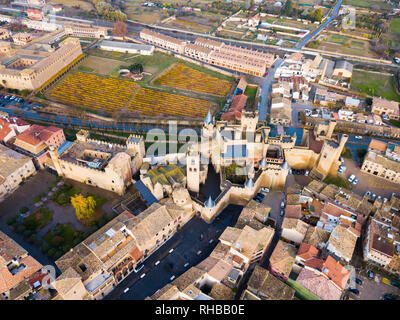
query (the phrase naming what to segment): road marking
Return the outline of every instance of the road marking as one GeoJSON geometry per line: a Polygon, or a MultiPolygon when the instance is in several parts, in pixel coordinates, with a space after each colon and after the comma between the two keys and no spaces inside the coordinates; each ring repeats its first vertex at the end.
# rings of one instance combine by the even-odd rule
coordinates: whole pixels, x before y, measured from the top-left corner
{"type": "Polygon", "coordinates": [[[169,253],[171,253],[175,250],[173,248],[169,250],[169,253]]]}
{"type": "Polygon", "coordinates": [[[175,276],[172,276],[170,279],[170,281],[174,280],[175,278],[175,276]]]}
{"type": "Polygon", "coordinates": [[[159,261],[155,262],[155,265],[157,265],[161,262],[159,261]]]}
{"type": "Polygon", "coordinates": [[[145,277],[144,276],[147,274],[143,273],[140,277],[141,279],[145,277]]]}

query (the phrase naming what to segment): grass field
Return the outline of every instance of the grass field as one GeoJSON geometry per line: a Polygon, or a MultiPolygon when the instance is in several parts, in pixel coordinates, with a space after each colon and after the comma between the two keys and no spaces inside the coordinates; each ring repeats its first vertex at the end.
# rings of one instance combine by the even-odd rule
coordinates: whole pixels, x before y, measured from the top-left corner
{"type": "Polygon", "coordinates": [[[345,5],[350,5],[352,6],[364,8],[371,9],[374,5],[379,7],[379,9],[385,9],[387,10],[392,8],[390,5],[382,0],[344,0],[343,3],[345,5]]]}
{"type": "Polygon", "coordinates": [[[302,300],[321,300],[320,298],[308,290],[300,284],[297,282],[291,279],[287,279],[286,284],[295,290],[295,296],[302,300]]]}
{"type": "Polygon", "coordinates": [[[247,101],[247,106],[252,107],[253,107],[257,91],[257,87],[255,87],[247,86],[244,93],[248,98],[247,101]]]}
{"type": "Polygon", "coordinates": [[[329,176],[325,178],[324,182],[328,184],[333,184],[339,187],[344,188],[351,190],[352,188],[352,184],[346,180],[338,176],[336,177],[334,177],[329,176]]]}
{"type": "Polygon", "coordinates": [[[392,20],[390,24],[390,28],[391,32],[396,33],[400,33],[400,18],[396,18],[392,20]]]}
{"type": "Polygon", "coordinates": [[[95,56],[88,56],[81,64],[77,69],[81,71],[92,72],[103,75],[110,75],[110,74],[113,70],[117,68],[119,70],[120,65],[121,66],[127,66],[130,64],[124,62],[112,59],[99,57],[95,56]]]}
{"type": "Polygon", "coordinates": [[[81,9],[86,10],[90,10],[94,9],[93,5],[90,2],[78,0],[50,0],[52,1],[48,1],[52,4],[61,4],[72,7],[75,6],[80,6],[81,9]]]}
{"type": "Polygon", "coordinates": [[[352,83],[352,88],[366,94],[374,96],[380,96],[387,99],[396,101],[400,101],[400,95],[396,91],[394,81],[394,76],[385,75],[359,70],[354,70],[353,74],[352,83]]]}

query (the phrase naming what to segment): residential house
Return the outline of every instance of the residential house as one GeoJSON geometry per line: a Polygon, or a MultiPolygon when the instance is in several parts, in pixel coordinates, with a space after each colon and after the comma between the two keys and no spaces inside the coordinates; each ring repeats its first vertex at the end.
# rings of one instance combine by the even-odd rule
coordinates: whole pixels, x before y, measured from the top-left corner
{"type": "Polygon", "coordinates": [[[258,265],[257,264],[252,273],[247,285],[247,289],[242,293],[241,300],[292,300],[294,297],[295,290],[274,276],[267,270],[258,265]]]}
{"type": "Polygon", "coordinates": [[[291,272],[294,263],[296,258],[297,250],[295,246],[286,242],[279,240],[270,258],[269,271],[275,276],[284,281],[287,280],[291,272]]]}
{"type": "Polygon", "coordinates": [[[287,240],[297,245],[299,245],[303,240],[306,234],[308,228],[308,224],[303,221],[299,219],[293,218],[289,218],[285,217],[283,221],[282,228],[282,237],[287,240]]]}

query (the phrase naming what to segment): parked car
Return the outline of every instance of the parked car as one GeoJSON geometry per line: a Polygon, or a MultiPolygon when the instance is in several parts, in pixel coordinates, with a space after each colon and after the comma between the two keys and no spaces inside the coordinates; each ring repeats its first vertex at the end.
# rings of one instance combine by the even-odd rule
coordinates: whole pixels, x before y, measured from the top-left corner
{"type": "Polygon", "coordinates": [[[134,272],[137,273],[141,271],[144,267],[144,264],[143,263],[136,265],[136,267],[134,268],[134,272]]]}
{"type": "Polygon", "coordinates": [[[362,285],[362,283],[363,283],[361,279],[357,278],[354,278],[354,280],[357,284],[362,285]]]}
{"type": "Polygon", "coordinates": [[[368,190],[366,193],[367,196],[370,196],[371,194],[370,190],[369,192],[368,190]]]}
{"type": "Polygon", "coordinates": [[[356,177],[352,183],[355,185],[356,185],[359,181],[356,177]]]}
{"type": "Polygon", "coordinates": [[[343,173],[343,170],[339,168],[337,171],[339,173],[343,173]]]}
{"type": "Polygon", "coordinates": [[[355,136],[355,139],[359,139],[360,140],[364,138],[361,136],[355,136]]]}
{"type": "Polygon", "coordinates": [[[309,175],[309,171],[307,170],[304,175],[307,176],[309,175]]]}
{"type": "Polygon", "coordinates": [[[398,297],[396,295],[390,294],[384,294],[383,299],[386,300],[397,300],[398,297]]]}
{"type": "Polygon", "coordinates": [[[349,288],[348,290],[353,293],[357,295],[359,294],[359,290],[355,288],[349,288]]]}
{"type": "Polygon", "coordinates": [[[260,189],[262,190],[261,191],[268,193],[269,191],[269,189],[265,187],[264,187],[260,189]]]}
{"type": "Polygon", "coordinates": [[[368,271],[367,272],[368,278],[370,279],[374,279],[374,273],[370,270],[368,271]]]}
{"type": "Polygon", "coordinates": [[[372,196],[371,196],[374,201],[376,197],[376,194],[372,194],[372,196]]]}
{"type": "Polygon", "coordinates": [[[280,210],[280,216],[282,216],[283,217],[285,213],[285,211],[284,210],[280,210]]]}
{"type": "Polygon", "coordinates": [[[397,195],[393,192],[391,195],[391,198],[395,197],[397,195]]]}
{"type": "Polygon", "coordinates": [[[349,182],[353,182],[354,178],[355,180],[355,176],[353,173],[348,179],[349,182]]]}
{"type": "Polygon", "coordinates": [[[281,203],[281,208],[283,209],[285,206],[285,202],[283,200],[281,203]]]}

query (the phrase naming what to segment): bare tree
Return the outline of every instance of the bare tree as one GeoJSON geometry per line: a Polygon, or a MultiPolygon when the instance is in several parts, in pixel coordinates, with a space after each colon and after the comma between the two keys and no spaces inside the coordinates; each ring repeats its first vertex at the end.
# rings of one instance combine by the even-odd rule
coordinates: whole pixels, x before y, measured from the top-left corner
{"type": "Polygon", "coordinates": [[[120,21],[118,21],[114,24],[114,28],[112,29],[112,33],[116,36],[125,37],[127,35],[128,31],[127,26],[124,22],[120,21]]]}

